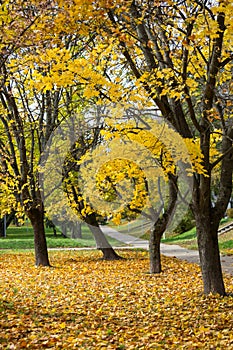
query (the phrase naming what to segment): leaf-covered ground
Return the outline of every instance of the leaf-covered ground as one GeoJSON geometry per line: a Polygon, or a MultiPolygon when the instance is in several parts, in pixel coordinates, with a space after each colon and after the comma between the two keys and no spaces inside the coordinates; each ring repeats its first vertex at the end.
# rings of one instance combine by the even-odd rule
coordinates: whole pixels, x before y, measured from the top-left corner
{"type": "MultiPolygon", "coordinates": [[[[100,261],[98,252],[63,251],[50,253],[52,268],[35,268],[33,254],[0,254],[0,349],[119,349],[233,349],[233,297],[203,296],[200,269],[195,265],[172,258],[163,258],[163,274],[154,276],[148,274],[148,253],[140,252],[121,252],[127,260],[111,262],[100,261]]],[[[232,278],[225,277],[228,292],[233,293],[232,278]]]]}

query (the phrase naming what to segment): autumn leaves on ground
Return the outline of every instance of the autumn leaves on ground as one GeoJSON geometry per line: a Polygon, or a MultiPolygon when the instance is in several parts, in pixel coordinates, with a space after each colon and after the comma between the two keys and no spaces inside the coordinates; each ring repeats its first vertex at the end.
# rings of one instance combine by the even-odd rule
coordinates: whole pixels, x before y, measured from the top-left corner
{"type": "MultiPolygon", "coordinates": [[[[156,349],[233,349],[233,297],[203,296],[201,274],[198,266],[173,258],[163,258],[163,274],[151,276],[148,272],[148,252],[128,252],[122,251],[121,254],[125,259],[121,261],[102,261],[98,252],[65,251],[49,253],[53,268],[33,267],[34,257],[31,253],[1,254],[0,309],[1,313],[0,332],[0,349],[156,349]]],[[[225,280],[228,293],[233,293],[232,281],[226,275],[225,280]]]]}

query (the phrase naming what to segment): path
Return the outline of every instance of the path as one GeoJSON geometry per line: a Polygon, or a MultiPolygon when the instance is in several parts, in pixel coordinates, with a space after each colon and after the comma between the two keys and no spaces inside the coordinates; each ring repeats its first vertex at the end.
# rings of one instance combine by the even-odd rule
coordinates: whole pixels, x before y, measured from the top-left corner
{"type": "MultiPolygon", "coordinates": [[[[161,243],[161,254],[171,257],[175,257],[179,259],[186,260],[186,261],[199,264],[199,255],[198,251],[194,250],[189,250],[185,248],[181,247],[177,245],[170,245],[161,243]]],[[[132,236],[128,234],[121,233],[113,229],[108,226],[101,226],[103,233],[113,238],[117,239],[117,240],[135,248],[149,249],[149,241],[141,239],[137,237],[132,236]]],[[[223,271],[232,275],[233,275],[233,256],[221,256],[222,267],[223,271]]]]}

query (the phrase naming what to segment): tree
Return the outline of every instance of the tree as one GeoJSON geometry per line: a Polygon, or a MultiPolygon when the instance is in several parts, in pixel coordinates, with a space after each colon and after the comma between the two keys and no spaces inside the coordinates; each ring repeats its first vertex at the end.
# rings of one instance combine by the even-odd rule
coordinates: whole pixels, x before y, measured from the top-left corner
{"type": "Polygon", "coordinates": [[[132,1],[122,4],[104,6],[107,24],[100,29],[101,45],[110,39],[114,52],[119,55],[118,61],[128,73],[128,77],[138,94],[142,88],[159,109],[163,118],[171,123],[175,129],[183,138],[198,139],[203,156],[202,162],[206,174],[194,174],[193,178],[194,182],[192,206],[196,222],[199,251],[205,293],[214,293],[225,294],[219,253],[217,232],[220,221],[224,214],[231,195],[232,187],[232,138],[233,134],[232,121],[232,101],[229,97],[232,90],[232,38],[231,34],[232,26],[231,16],[232,12],[232,2],[222,0],[217,2],[213,1],[179,1],[158,2],[132,1]],[[217,132],[222,134],[221,156],[210,162],[210,137],[217,132]],[[213,171],[216,165],[220,165],[220,192],[213,205],[211,201],[211,181],[213,171]]]}
{"type": "Polygon", "coordinates": [[[100,132],[102,127],[99,120],[91,117],[89,121],[85,120],[81,112],[75,116],[67,118],[61,123],[52,136],[48,146],[41,159],[40,168],[40,182],[43,187],[44,201],[47,214],[54,223],[61,225],[65,228],[71,222],[76,226],[81,221],[86,223],[93,235],[96,242],[97,249],[102,250],[104,260],[113,260],[120,259],[120,257],[111,246],[101,229],[100,223],[103,219],[103,215],[92,208],[88,200],[83,193],[83,188],[85,183],[85,179],[80,179],[80,168],[84,163],[88,153],[95,149],[101,141],[101,137],[100,132]]]}
{"type": "Polygon", "coordinates": [[[81,163],[80,160],[87,155],[86,154],[95,148],[101,140],[100,134],[101,126],[96,128],[92,128],[88,134],[87,133],[81,134],[79,138],[76,141],[72,148],[68,153],[63,166],[63,181],[64,190],[74,211],[74,208],[79,217],[79,218],[86,222],[92,233],[96,242],[97,248],[102,251],[104,260],[117,260],[121,258],[113,249],[104,235],[99,224],[98,214],[90,205],[87,198],[84,197],[81,189],[79,177],[81,163]]]}
{"type": "MultiPolygon", "coordinates": [[[[20,122],[21,108],[29,111],[28,105],[18,104],[19,94],[15,95],[15,87],[22,87],[22,73],[17,85],[15,72],[19,72],[19,67],[30,67],[30,84],[23,91],[23,96],[29,92],[40,91],[42,97],[39,108],[45,105],[48,113],[51,117],[51,97],[60,96],[59,91],[74,85],[82,86],[82,97],[94,100],[105,98],[114,102],[119,101],[126,103],[129,99],[136,104],[156,105],[161,117],[168,121],[183,138],[188,139],[195,150],[198,142],[202,153],[201,163],[205,171],[197,171],[193,176],[193,193],[192,208],[195,216],[200,257],[205,293],[215,292],[224,295],[225,291],[222,275],[219,253],[217,232],[219,223],[225,212],[232,190],[232,138],[233,134],[232,119],[232,24],[231,17],[233,6],[229,0],[210,1],[191,1],[187,0],[175,1],[118,1],[114,3],[99,1],[92,3],[67,1],[65,5],[59,2],[47,10],[46,2],[39,6],[23,6],[20,1],[13,5],[7,1],[4,9],[9,17],[5,16],[2,25],[3,32],[12,25],[13,30],[7,32],[7,44],[3,40],[1,44],[2,106],[6,112],[1,119],[7,135],[14,135],[14,141],[9,138],[10,151],[17,144],[17,152],[12,152],[11,164],[16,164],[15,160],[20,159],[20,164],[23,171],[20,175],[20,188],[24,189],[23,201],[29,207],[31,198],[28,194],[28,167],[24,168],[26,156],[25,146],[29,147],[22,132],[27,129],[34,136],[35,128],[30,130],[27,118],[20,122]],[[211,158],[211,135],[221,134],[221,154],[211,158]],[[213,171],[219,166],[219,192],[213,203],[211,196],[213,171]],[[28,34],[23,44],[20,56],[18,51],[25,30],[28,34]],[[38,45],[35,51],[26,49],[33,41],[38,45]],[[11,53],[17,51],[17,55],[14,61],[11,53]],[[35,23],[40,17],[39,26],[35,27],[35,23]]],[[[52,128],[47,128],[48,132],[43,140],[50,134],[52,128]]],[[[57,107],[52,105],[52,109],[57,114],[57,107]]],[[[190,160],[195,161],[195,151],[190,160]]],[[[32,177],[32,183],[36,184],[36,179],[32,177]]],[[[39,206],[43,207],[39,199],[39,206]]]]}
{"type": "MultiPolygon", "coordinates": [[[[2,16],[0,22],[0,26],[2,33],[0,41],[0,74],[1,80],[0,99],[1,103],[0,116],[1,139],[0,143],[1,151],[1,167],[5,169],[2,174],[8,181],[4,180],[3,185],[15,200],[17,204],[17,212],[22,211],[28,216],[32,224],[34,233],[36,265],[49,265],[48,255],[44,227],[44,204],[42,200],[38,174],[39,159],[53,131],[61,121],[72,113],[77,106],[77,101],[70,100],[70,89],[75,83],[75,96],[78,100],[80,85],[77,81],[77,71],[83,71],[84,58],[77,59],[83,44],[82,37],[64,32],[63,21],[68,19],[64,15],[67,6],[57,4],[53,1],[43,1],[39,3],[32,1],[19,1],[11,2],[7,0],[1,2],[2,16]],[[70,78],[64,73],[67,63],[69,70],[73,72],[70,78]]],[[[79,16],[77,12],[75,21],[79,16]]],[[[86,75],[91,71],[87,69],[86,75]]]]}
{"type": "Polygon", "coordinates": [[[2,176],[6,178],[4,182],[10,195],[14,197],[17,204],[17,210],[26,213],[32,224],[34,233],[36,265],[48,266],[49,262],[44,227],[44,208],[38,182],[38,168],[39,158],[51,133],[58,122],[58,106],[62,92],[47,90],[41,93],[30,85],[33,68],[30,61],[30,53],[34,52],[35,58],[39,53],[35,51],[43,47],[48,30],[44,30],[48,24],[53,11],[48,15],[51,3],[42,1],[38,4],[22,1],[11,2],[3,1],[2,6],[3,15],[0,23],[2,33],[0,45],[1,49],[0,64],[1,86],[0,94],[1,108],[0,120],[1,136],[1,166],[3,170],[2,176]]]}
{"type": "MultiPolygon", "coordinates": [[[[119,121],[115,120],[114,126],[104,132],[108,139],[118,140],[120,137],[121,143],[116,141],[106,145],[105,164],[99,168],[101,185],[109,203],[117,197],[119,203],[121,196],[125,202],[122,210],[115,213],[112,209],[113,220],[115,215],[118,219],[124,215],[126,207],[127,212],[142,216],[149,220],[151,228],[150,243],[150,273],[161,273],[160,243],[163,233],[175,222],[180,219],[177,214],[181,208],[181,204],[183,204],[182,211],[186,212],[185,208],[189,201],[188,194],[190,187],[189,175],[199,168],[200,173],[204,172],[201,163],[201,156],[197,157],[198,152],[194,152],[197,159],[193,162],[193,170],[191,163],[188,170],[188,160],[193,151],[174,130],[163,122],[157,115],[153,116],[152,110],[148,111],[136,111],[135,108],[132,110],[125,110],[125,122],[122,115],[119,121]],[[124,190],[128,196],[123,196],[116,187],[122,181],[122,177],[132,179],[135,185],[131,194],[129,189],[125,186],[124,190]],[[135,112],[139,113],[140,120],[133,120],[133,115],[135,118],[135,112]],[[111,164],[108,159],[108,155],[111,151],[111,164]],[[118,154],[122,154],[124,158],[119,158],[118,154]]],[[[90,174],[90,167],[85,175],[90,174]]],[[[90,194],[93,190],[89,190],[90,194]]]]}

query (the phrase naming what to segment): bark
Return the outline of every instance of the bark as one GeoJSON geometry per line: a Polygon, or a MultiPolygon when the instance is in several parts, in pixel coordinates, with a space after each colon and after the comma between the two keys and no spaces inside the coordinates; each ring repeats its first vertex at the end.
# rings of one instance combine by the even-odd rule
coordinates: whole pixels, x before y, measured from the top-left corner
{"type": "MultiPolygon", "coordinates": [[[[222,273],[218,241],[218,229],[221,218],[224,214],[224,209],[221,216],[219,210],[216,216],[216,207],[212,209],[211,200],[211,175],[209,171],[209,178],[201,174],[199,180],[195,179],[194,183],[193,202],[194,203],[193,212],[195,216],[197,233],[197,237],[200,260],[204,289],[204,294],[215,293],[225,296],[225,291],[222,273]]],[[[226,195],[225,200],[225,209],[229,200],[226,195]]]]}
{"type": "Polygon", "coordinates": [[[61,228],[62,234],[61,232],[62,237],[67,238],[67,223],[66,222],[62,222],[61,227],[61,228]]]}
{"type": "MultiPolygon", "coordinates": [[[[6,217],[6,228],[9,227],[9,226],[13,219],[15,215],[14,211],[13,213],[7,214],[6,217]]],[[[3,218],[1,219],[0,220],[0,237],[4,237],[4,218],[3,218]]]]}
{"type": "Polygon", "coordinates": [[[27,215],[32,225],[34,233],[34,237],[35,257],[35,262],[36,266],[50,266],[48,255],[47,245],[46,241],[44,223],[44,211],[39,208],[32,208],[27,211],[27,215]]]}
{"type": "MultiPolygon", "coordinates": [[[[210,168],[209,177],[201,175],[199,181],[195,180],[194,185],[194,213],[196,221],[199,253],[205,294],[213,293],[217,293],[224,296],[226,294],[224,284],[222,273],[218,241],[218,229],[221,219],[224,215],[231,197],[232,189],[233,156],[232,147],[233,128],[231,123],[228,124],[228,132],[223,136],[222,147],[222,153],[226,155],[221,160],[221,169],[219,194],[214,207],[211,204],[211,172],[212,168],[210,168]]],[[[205,155],[205,151],[209,142],[205,143],[205,137],[201,137],[203,153],[205,155]]],[[[210,164],[206,155],[205,160],[207,165],[210,164]]]]}
{"type": "Polygon", "coordinates": [[[0,237],[4,237],[4,219],[3,217],[0,221],[0,237]]]}
{"type": "Polygon", "coordinates": [[[150,261],[150,274],[159,273],[162,271],[161,263],[160,244],[162,236],[171,220],[172,216],[173,216],[176,205],[178,191],[177,184],[177,176],[173,175],[174,174],[169,174],[169,201],[166,209],[163,215],[157,219],[155,223],[152,231],[150,237],[149,245],[150,261]]]}
{"type": "MultiPolygon", "coordinates": [[[[193,196],[194,208],[193,212],[194,212],[196,223],[198,247],[201,267],[204,290],[205,294],[213,293],[222,295],[223,296],[226,294],[223,280],[220,257],[218,242],[218,229],[220,221],[220,217],[214,215],[214,209],[211,205],[211,178],[201,175],[199,181],[195,180],[194,185],[194,192],[193,196]]],[[[226,206],[228,201],[226,197],[226,206]]]]}
{"type": "Polygon", "coordinates": [[[54,237],[57,237],[57,233],[55,225],[52,227],[53,231],[54,237]]]}
{"type": "Polygon", "coordinates": [[[57,237],[57,232],[56,227],[52,221],[50,219],[46,218],[45,223],[46,228],[52,228],[54,236],[57,237]]]}
{"type": "Polygon", "coordinates": [[[161,273],[162,269],[161,264],[161,262],[160,245],[162,234],[158,232],[156,232],[156,229],[154,229],[150,236],[149,246],[150,256],[150,273],[153,274],[157,273],[161,273]]]}
{"type": "Polygon", "coordinates": [[[102,259],[105,260],[122,260],[123,258],[117,254],[113,248],[111,247],[109,248],[99,248],[103,254],[103,255],[102,259]]]}
{"type": "Polygon", "coordinates": [[[202,272],[202,276],[205,294],[213,293],[217,293],[223,296],[226,294],[223,279],[221,265],[219,249],[218,242],[218,225],[211,224],[208,218],[204,215],[196,217],[197,233],[197,237],[199,250],[200,262],[202,272]]]}
{"type": "MultiPolygon", "coordinates": [[[[232,187],[232,169],[233,165],[232,158],[232,152],[227,154],[223,159],[221,165],[220,188],[220,193],[213,209],[211,202],[211,172],[213,168],[210,162],[210,127],[208,117],[208,112],[213,107],[216,91],[215,87],[220,66],[224,32],[226,28],[224,23],[225,19],[224,14],[220,12],[217,16],[216,22],[219,26],[218,35],[214,40],[208,70],[208,75],[205,89],[203,97],[203,116],[201,120],[200,143],[202,152],[204,156],[203,163],[208,174],[208,178],[200,174],[200,180],[194,182],[194,212],[196,220],[198,244],[203,281],[205,294],[213,293],[217,293],[224,296],[226,294],[223,280],[218,243],[218,234],[217,232],[220,221],[223,216],[230,198],[232,187]]],[[[229,132],[229,137],[232,133],[232,124],[227,131],[223,123],[222,128],[224,130],[223,134],[222,150],[224,155],[226,150],[232,146],[232,139],[228,138],[224,135],[229,132]]]]}
{"type": "Polygon", "coordinates": [[[81,222],[78,222],[76,225],[76,237],[81,239],[82,237],[82,226],[81,222]]]}
{"type": "Polygon", "coordinates": [[[71,230],[71,238],[76,239],[74,238],[78,238],[82,239],[82,229],[81,222],[76,222],[78,223],[72,223],[71,230]]]}
{"type": "Polygon", "coordinates": [[[106,260],[118,260],[122,259],[115,251],[109,243],[98,224],[95,214],[90,214],[85,220],[93,235],[96,242],[96,245],[97,249],[101,250],[103,254],[103,259],[106,260]]]}
{"type": "Polygon", "coordinates": [[[228,124],[226,123],[227,130],[226,135],[223,136],[222,145],[222,150],[223,158],[221,161],[221,168],[220,181],[219,192],[216,203],[214,210],[213,208],[214,213],[214,217],[220,221],[224,215],[226,211],[228,203],[231,199],[232,189],[232,184],[233,162],[233,151],[232,147],[233,133],[233,121],[231,120],[228,124]]]}

